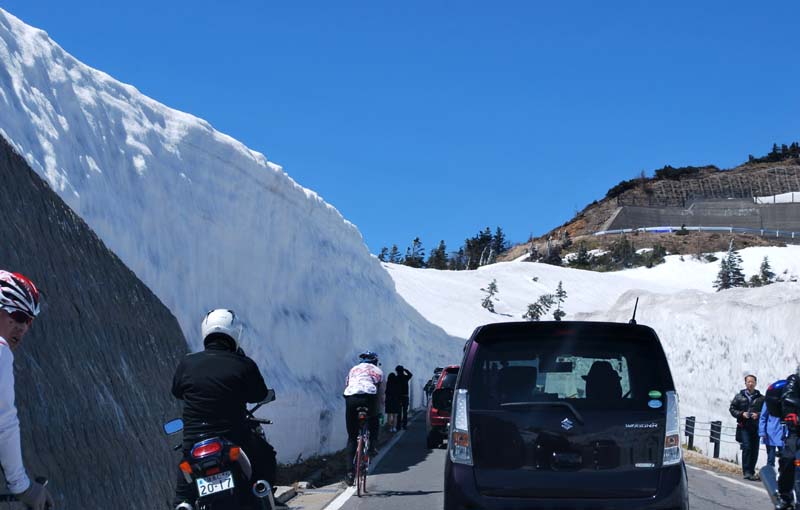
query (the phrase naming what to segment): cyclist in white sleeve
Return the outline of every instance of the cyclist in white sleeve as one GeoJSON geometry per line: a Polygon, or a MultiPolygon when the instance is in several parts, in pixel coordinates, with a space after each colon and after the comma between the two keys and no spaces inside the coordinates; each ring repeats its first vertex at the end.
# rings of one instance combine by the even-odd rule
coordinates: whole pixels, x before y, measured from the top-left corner
{"type": "MultiPolygon", "coordinates": [[[[370,447],[369,455],[373,456],[377,454],[376,446],[378,441],[379,423],[379,417],[383,412],[385,400],[385,381],[383,373],[379,366],[378,355],[370,350],[359,355],[359,363],[350,369],[345,384],[344,396],[346,401],[346,426],[348,434],[347,458],[352,460],[355,456],[359,431],[358,414],[358,407],[364,407],[368,408],[370,447]]],[[[353,485],[354,475],[354,467],[351,463],[349,467],[346,480],[349,485],[353,485]]]]}
{"type": "Polygon", "coordinates": [[[19,422],[15,405],[13,362],[13,351],[17,349],[39,311],[39,293],[34,283],[21,274],[0,270],[0,465],[10,491],[25,505],[36,510],[54,509],[54,502],[48,490],[42,485],[29,479],[22,460],[19,422]]]}

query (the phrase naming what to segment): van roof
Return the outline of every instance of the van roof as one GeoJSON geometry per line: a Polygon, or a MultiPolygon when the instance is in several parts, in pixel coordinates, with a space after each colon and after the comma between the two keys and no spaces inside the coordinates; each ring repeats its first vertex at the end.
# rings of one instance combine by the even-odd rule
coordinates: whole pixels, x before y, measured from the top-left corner
{"type": "Polygon", "coordinates": [[[528,339],[538,336],[549,338],[579,334],[589,334],[600,337],[658,337],[651,327],[636,324],[605,322],[577,321],[520,321],[518,322],[505,322],[488,324],[480,326],[473,332],[471,340],[480,343],[489,343],[518,337],[528,339]]]}

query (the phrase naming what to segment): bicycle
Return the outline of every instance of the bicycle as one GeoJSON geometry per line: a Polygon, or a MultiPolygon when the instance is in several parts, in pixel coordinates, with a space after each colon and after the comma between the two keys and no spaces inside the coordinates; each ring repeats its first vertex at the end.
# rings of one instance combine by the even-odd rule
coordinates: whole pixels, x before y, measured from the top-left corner
{"type": "Polygon", "coordinates": [[[366,488],[366,479],[370,461],[369,452],[370,440],[368,422],[368,407],[357,407],[359,426],[359,432],[358,436],[356,454],[353,461],[355,465],[355,478],[358,498],[367,493],[366,488]]]}

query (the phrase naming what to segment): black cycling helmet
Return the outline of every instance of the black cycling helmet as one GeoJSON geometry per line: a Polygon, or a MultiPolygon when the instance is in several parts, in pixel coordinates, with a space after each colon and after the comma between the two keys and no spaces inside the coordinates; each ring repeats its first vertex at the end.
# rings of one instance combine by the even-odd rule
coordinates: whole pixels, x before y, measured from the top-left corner
{"type": "Polygon", "coordinates": [[[379,359],[377,353],[370,351],[364,351],[359,355],[359,359],[361,363],[370,363],[377,366],[379,363],[379,359]]]}

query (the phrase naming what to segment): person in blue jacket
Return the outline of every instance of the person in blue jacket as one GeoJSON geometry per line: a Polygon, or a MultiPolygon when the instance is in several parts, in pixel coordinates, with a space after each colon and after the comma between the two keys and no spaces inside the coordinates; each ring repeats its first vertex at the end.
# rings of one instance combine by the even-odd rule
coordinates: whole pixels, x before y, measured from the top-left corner
{"type": "Polygon", "coordinates": [[[773,416],[769,411],[766,400],[763,405],[759,419],[758,433],[760,438],[766,449],[767,455],[767,465],[774,468],[777,452],[784,447],[784,439],[786,435],[786,427],[781,421],[781,416],[773,416]]]}

